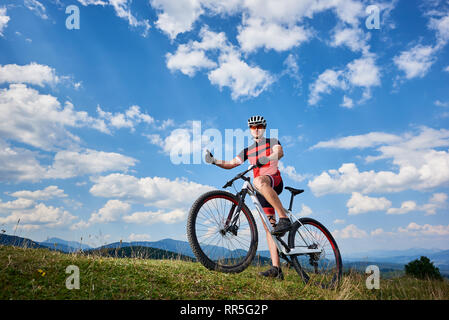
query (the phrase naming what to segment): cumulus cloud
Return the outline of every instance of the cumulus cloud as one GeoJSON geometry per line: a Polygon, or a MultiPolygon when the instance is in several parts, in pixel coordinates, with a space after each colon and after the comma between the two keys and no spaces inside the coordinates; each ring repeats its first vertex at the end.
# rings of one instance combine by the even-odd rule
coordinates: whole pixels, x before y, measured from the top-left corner
{"type": "Polygon", "coordinates": [[[128,203],[117,200],[109,200],[104,206],[96,212],[92,213],[92,214],[89,220],[90,224],[96,223],[100,223],[113,222],[118,220],[121,216],[129,211],[131,207],[128,203]]]}
{"type": "Polygon", "coordinates": [[[229,87],[231,91],[231,95],[232,99],[236,100],[242,97],[257,97],[264,91],[274,82],[274,78],[266,71],[257,66],[251,66],[241,59],[240,54],[235,51],[222,54],[219,58],[219,67],[209,72],[208,77],[211,83],[218,86],[221,90],[224,87],[229,87]]]}
{"type": "Polygon", "coordinates": [[[438,130],[422,127],[419,133],[415,135],[409,133],[399,136],[377,133],[343,138],[318,143],[313,148],[322,147],[345,148],[344,149],[377,146],[378,156],[368,156],[364,158],[368,163],[384,159],[392,159],[393,164],[398,168],[398,172],[388,171],[359,171],[355,163],[345,163],[337,170],[329,170],[309,181],[308,185],[317,196],[329,193],[344,193],[359,192],[365,194],[372,192],[397,192],[405,190],[426,190],[440,186],[449,181],[449,151],[434,149],[449,146],[449,130],[442,129],[438,130]]]}
{"type": "MultiPolygon", "coordinates": [[[[13,147],[1,140],[0,141],[0,181],[5,182],[18,182],[29,181],[36,182],[47,179],[65,179],[88,174],[96,174],[109,171],[126,171],[129,167],[134,166],[137,160],[117,153],[111,153],[93,150],[89,149],[73,151],[60,151],[56,153],[52,163],[46,167],[40,163],[41,155],[37,152],[31,151],[26,149],[13,147]]],[[[44,192],[38,192],[34,195],[42,195],[53,190],[47,190],[44,192]]],[[[57,189],[52,191],[59,192],[57,189]]]]}
{"type": "Polygon", "coordinates": [[[417,205],[415,201],[403,201],[400,208],[389,208],[387,212],[387,214],[405,214],[412,211],[415,211],[417,207],[417,205]]]}
{"type": "Polygon", "coordinates": [[[55,97],[48,94],[41,94],[36,90],[28,87],[24,84],[10,84],[8,88],[0,89],[0,108],[4,111],[0,113],[0,133],[4,139],[9,139],[30,145],[37,148],[49,151],[64,147],[76,145],[80,142],[79,138],[68,131],[65,127],[90,127],[102,131],[106,130],[104,122],[89,116],[85,111],[76,111],[72,103],[66,102],[63,107],[55,97]]]}
{"type": "Polygon", "coordinates": [[[107,206],[97,213],[93,214],[88,223],[82,222],[73,228],[83,228],[88,226],[95,220],[109,219],[111,221],[116,220],[120,217],[124,222],[138,224],[171,223],[176,223],[185,220],[192,199],[198,197],[202,194],[215,188],[179,178],[172,180],[162,177],[154,177],[138,178],[133,176],[121,174],[110,174],[110,175],[90,179],[95,183],[90,190],[91,195],[99,197],[113,198],[118,200],[110,200],[107,206]],[[142,204],[145,206],[156,208],[148,211],[140,211],[129,213],[130,209],[128,203],[142,204]],[[118,212],[116,211],[110,212],[109,207],[118,208],[118,212]]]}
{"type": "Polygon", "coordinates": [[[403,71],[406,79],[423,78],[429,71],[431,67],[437,60],[437,55],[449,41],[449,14],[446,13],[444,16],[436,18],[437,17],[431,17],[428,24],[428,28],[435,31],[436,35],[436,41],[435,45],[426,45],[418,44],[407,50],[403,51],[398,55],[394,57],[393,61],[399,70],[403,71]]]}
{"type": "Polygon", "coordinates": [[[19,219],[22,227],[26,229],[53,228],[67,226],[77,217],[74,216],[64,209],[46,205],[42,203],[39,203],[31,207],[25,208],[15,208],[9,212],[9,215],[5,217],[0,217],[0,223],[9,224],[18,223],[19,219]]]}
{"type": "MultiPolygon", "coordinates": [[[[371,87],[380,86],[380,71],[375,62],[375,56],[372,54],[365,54],[365,55],[348,63],[345,69],[339,70],[328,69],[326,70],[318,76],[317,80],[309,85],[310,92],[308,102],[311,105],[316,105],[321,99],[321,95],[331,93],[333,89],[349,90],[355,87],[361,87],[363,91],[362,99],[358,103],[362,103],[371,97],[371,87]]],[[[345,96],[342,106],[350,108],[354,105],[353,100],[345,96]]]]}
{"type": "Polygon", "coordinates": [[[281,172],[287,176],[291,179],[297,182],[301,182],[301,181],[305,180],[306,177],[304,175],[297,173],[295,168],[292,166],[286,166],[282,163],[284,162],[279,161],[279,164],[278,162],[280,172],[281,172]]]}
{"type": "Polygon", "coordinates": [[[134,212],[133,214],[129,215],[123,217],[123,221],[129,223],[142,224],[146,224],[148,225],[158,223],[163,223],[170,224],[179,222],[184,221],[187,215],[188,210],[177,209],[168,211],[160,210],[154,211],[134,212]]]}
{"type": "Polygon", "coordinates": [[[34,206],[35,202],[33,199],[20,198],[15,200],[4,202],[0,199],[0,213],[6,213],[10,211],[11,210],[17,210],[26,209],[31,207],[34,206]]]}
{"type": "Polygon", "coordinates": [[[48,200],[54,198],[64,198],[68,196],[63,192],[65,191],[61,189],[57,186],[52,185],[47,187],[42,190],[31,191],[27,190],[23,190],[14,192],[9,194],[11,196],[19,198],[35,200],[48,200]]]}
{"type": "Polygon", "coordinates": [[[337,47],[344,46],[348,47],[352,51],[357,52],[361,52],[364,54],[368,54],[370,47],[368,43],[370,39],[370,33],[364,33],[361,28],[349,27],[339,25],[334,29],[330,45],[333,47],[337,47]]]}
{"type": "Polygon", "coordinates": [[[417,235],[424,236],[445,236],[449,235],[449,225],[432,225],[428,224],[420,225],[414,222],[410,222],[405,228],[401,227],[398,228],[398,232],[400,233],[409,235],[414,236],[419,236],[417,235]]]}
{"type": "Polygon", "coordinates": [[[368,237],[368,233],[366,231],[359,228],[355,225],[351,224],[340,230],[333,230],[332,235],[337,239],[359,239],[368,237]]]}
{"type": "Polygon", "coordinates": [[[191,30],[194,23],[203,12],[204,12],[200,0],[177,0],[173,1],[155,0],[150,0],[151,6],[159,11],[157,21],[155,22],[156,26],[168,35],[171,39],[175,39],[178,34],[191,30]]]}
{"type": "Polygon", "coordinates": [[[382,211],[387,209],[391,207],[391,201],[390,201],[383,197],[377,198],[365,196],[357,192],[353,192],[351,197],[346,205],[349,210],[349,215],[356,215],[361,213],[365,213],[371,211],[382,211]]]}
{"type": "MultiPolygon", "coordinates": [[[[261,49],[280,51],[290,50],[315,37],[315,33],[304,21],[323,11],[332,11],[338,19],[338,25],[335,29],[331,43],[332,46],[348,46],[351,50],[364,53],[362,58],[348,65],[345,74],[347,83],[364,88],[362,102],[371,96],[370,87],[379,85],[379,72],[372,55],[369,55],[369,34],[364,34],[359,26],[362,19],[366,16],[365,7],[360,1],[352,0],[341,1],[329,0],[322,1],[312,0],[301,1],[287,0],[250,1],[236,0],[223,2],[215,0],[184,0],[178,1],[168,0],[150,0],[151,5],[158,11],[156,26],[173,40],[181,33],[193,31],[195,22],[202,16],[221,15],[221,16],[240,15],[242,23],[237,27],[237,39],[239,47],[228,44],[220,46],[219,61],[214,60],[205,49],[196,48],[191,44],[198,43],[190,41],[179,45],[176,52],[166,54],[167,66],[170,70],[178,70],[191,77],[201,70],[209,70],[208,75],[209,80],[220,88],[230,87],[232,99],[256,97],[277,79],[268,72],[256,65],[248,63],[241,58],[241,52],[245,53],[245,59],[249,54],[261,49]]],[[[314,85],[315,90],[310,97],[311,104],[318,102],[320,92],[327,92],[330,88],[344,85],[320,82],[314,85]]],[[[395,4],[386,5],[380,2],[381,7],[391,11],[395,4]]],[[[348,100],[344,106],[349,107],[348,100]]]]}
{"type": "Polygon", "coordinates": [[[342,70],[338,71],[328,69],[322,73],[318,76],[317,80],[309,86],[310,92],[308,103],[311,105],[316,105],[321,98],[321,94],[329,94],[333,88],[347,89],[347,84],[344,78],[342,70]]]}
{"type": "Polygon", "coordinates": [[[241,49],[245,52],[252,52],[260,48],[271,49],[278,51],[285,51],[297,46],[306,41],[310,38],[312,33],[301,26],[294,25],[292,26],[284,26],[276,23],[263,21],[262,19],[256,18],[250,18],[245,20],[244,24],[239,27],[239,33],[236,39],[239,41],[241,49]]]}
{"type": "Polygon", "coordinates": [[[117,16],[122,19],[126,20],[131,27],[143,29],[142,36],[146,37],[150,28],[149,20],[147,19],[140,20],[135,17],[132,13],[130,8],[132,1],[128,0],[78,0],[83,6],[94,5],[98,5],[105,6],[109,5],[112,6],[117,16]]]}
{"type": "Polygon", "coordinates": [[[48,19],[48,15],[46,13],[46,9],[44,5],[38,1],[36,0],[24,0],[24,3],[25,7],[34,12],[36,15],[45,20],[48,19]]]}
{"type": "Polygon", "coordinates": [[[95,183],[90,190],[91,194],[98,197],[103,197],[131,201],[138,203],[163,209],[187,209],[191,204],[191,199],[195,198],[208,191],[215,189],[215,188],[179,178],[172,180],[162,177],[151,177],[139,178],[129,175],[118,173],[114,173],[109,175],[90,179],[95,183]]]}
{"type": "Polygon", "coordinates": [[[141,112],[139,106],[135,105],[130,107],[123,113],[119,112],[115,113],[107,112],[101,109],[101,107],[97,105],[97,112],[99,116],[100,121],[106,125],[102,128],[106,133],[110,132],[109,128],[113,128],[117,129],[124,128],[129,128],[133,133],[135,130],[135,126],[140,123],[144,123],[151,124],[155,123],[155,119],[151,116],[146,113],[141,112]]]}
{"type": "Polygon", "coordinates": [[[417,78],[421,78],[425,76],[428,72],[430,68],[436,60],[436,55],[435,57],[436,49],[432,46],[424,46],[419,44],[415,46],[409,50],[403,51],[397,56],[393,60],[395,64],[400,70],[404,72],[407,79],[417,78]]]}
{"type": "Polygon", "coordinates": [[[412,211],[423,211],[427,215],[432,215],[436,214],[436,211],[440,209],[447,208],[447,203],[448,196],[444,193],[434,193],[428,203],[421,205],[417,205],[415,201],[405,201],[402,203],[400,208],[392,208],[388,209],[387,214],[405,214],[412,211]]]}
{"type": "Polygon", "coordinates": [[[11,17],[7,16],[6,11],[7,11],[6,7],[0,7],[0,37],[3,37],[3,31],[7,26],[7,25],[10,20],[10,18],[11,17]]]}
{"type": "Polygon", "coordinates": [[[42,87],[46,84],[53,85],[61,81],[61,78],[56,75],[55,69],[50,67],[46,65],[42,65],[34,62],[30,62],[32,63],[25,65],[9,64],[0,66],[0,83],[26,83],[40,86],[42,87]]]}
{"type": "Polygon", "coordinates": [[[63,179],[90,174],[96,174],[111,171],[125,171],[130,167],[136,164],[137,160],[133,158],[125,156],[121,154],[112,152],[106,152],[89,149],[78,151],[70,151],[66,150],[57,152],[54,158],[53,164],[48,169],[44,177],[56,179],[56,178],[63,179]]]}
{"type": "Polygon", "coordinates": [[[217,63],[207,57],[207,52],[211,50],[214,51],[228,50],[230,46],[227,42],[226,36],[223,32],[217,33],[209,30],[209,29],[206,25],[201,29],[200,34],[201,41],[190,41],[186,44],[182,44],[178,46],[177,50],[174,54],[170,53],[166,53],[167,67],[172,71],[178,70],[191,77],[195,75],[196,72],[202,69],[209,69],[217,67],[217,63]]]}

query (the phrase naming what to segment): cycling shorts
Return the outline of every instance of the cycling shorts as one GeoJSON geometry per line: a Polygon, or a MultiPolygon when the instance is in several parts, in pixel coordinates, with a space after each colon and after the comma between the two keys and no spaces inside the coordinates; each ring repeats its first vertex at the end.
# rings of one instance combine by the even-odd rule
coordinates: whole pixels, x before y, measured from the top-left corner
{"type": "MultiPolygon", "coordinates": [[[[270,178],[271,182],[271,186],[279,196],[283,189],[283,181],[279,171],[276,174],[272,175],[266,175],[270,178]]],[[[256,195],[266,215],[271,216],[275,214],[275,210],[271,204],[263,197],[263,195],[256,191],[256,195]]]]}

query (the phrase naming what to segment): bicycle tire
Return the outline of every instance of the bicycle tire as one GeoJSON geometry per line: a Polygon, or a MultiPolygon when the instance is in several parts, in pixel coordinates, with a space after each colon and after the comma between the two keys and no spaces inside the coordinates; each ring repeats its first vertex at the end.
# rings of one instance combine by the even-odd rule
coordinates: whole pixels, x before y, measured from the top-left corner
{"type": "MultiPolygon", "coordinates": [[[[322,253],[318,254],[291,255],[291,260],[294,267],[305,283],[309,283],[310,279],[315,278],[314,280],[315,284],[319,284],[324,288],[332,288],[339,285],[342,275],[342,264],[341,255],[337,244],[331,233],[319,222],[311,218],[301,218],[293,224],[288,237],[288,244],[290,248],[294,248],[296,244],[294,240],[301,237],[300,232],[305,232],[304,226],[310,232],[315,233],[313,238],[318,239],[323,242],[327,240],[329,242],[331,254],[328,254],[326,259],[327,249],[325,244],[321,243],[320,244],[323,248],[322,253]],[[310,270],[312,266],[315,270],[310,270]],[[319,267],[321,272],[317,272],[319,267]]],[[[302,237],[300,243],[304,244],[302,237]]]]}
{"type": "MultiPolygon", "coordinates": [[[[225,208],[227,204],[231,205],[230,211],[238,204],[238,198],[234,195],[228,192],[220,190],[215,190],[206,193],[199,197],[192,206],[190,210],[187,222],[187,237],[193,252],[199,262],[208,269],[228,273],[238,273],[243,271],[250,265],[256,254],[258,242],[258,236],[257,225],[251,212],[245,204],[243,204],[239,219],[243,218],[247,220],[249,229],[250,238],[248,248],[239,250],[247,250],[245,256],[239,256],[232,260],[232,253],[222,249],[223,255],[227,254],[229,256],[221,259],[206,250],[208,245],[199,242],[197,230],[200,224],[197,220],[201,209],[209,202],[215,199],[223,199],[228,202],[223,204],[225,208]]],[[[222,236],[223,238],[227,237],[232,238],[232,235],[219,233],[218,237],[222,236]]],[[[216,217],[211,217],[211,219],[217,221],[216,217]]],[[[238,255],[241,251],[236,252],[238,255]]]]}

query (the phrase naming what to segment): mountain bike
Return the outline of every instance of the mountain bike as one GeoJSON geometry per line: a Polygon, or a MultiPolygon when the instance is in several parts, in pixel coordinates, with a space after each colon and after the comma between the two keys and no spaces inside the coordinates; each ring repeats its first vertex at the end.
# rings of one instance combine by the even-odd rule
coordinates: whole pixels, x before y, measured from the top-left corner
{"type": "MultiPolygon", "coordinates": [[[[245,197],[249,195],[262,222],[271,233],[273,229],[256,195],[256,190],[246,174],[256,166],[251,164],[248,169],[238,174],[223,186],[224,190],[233,185],[239,179],[245,180],[241,189],[235,194],[222,190],[213,190],[202,195],[195,201],[190,210],[187,225],[187,234],[189,243],[198,261],[208,269],[228,273],[239,273],[246,269],[252,262],[256,255],[258,243],[258,230],[253,214],[245,203],[245,197]]],[[[305,190],[285,187],[291,194],[289,209],[284,209],[292,224],[285,241],[281,236],[271,235],[278,250],[279,256],[293,266],[304,282],[308,283],[312,280],[324,287],[333,287],[339,283],[342,273],[342,260],[337,244],[330,232],[319,222],[308,217],[297,218],[292,214],[293,198],[305,190]]]]}

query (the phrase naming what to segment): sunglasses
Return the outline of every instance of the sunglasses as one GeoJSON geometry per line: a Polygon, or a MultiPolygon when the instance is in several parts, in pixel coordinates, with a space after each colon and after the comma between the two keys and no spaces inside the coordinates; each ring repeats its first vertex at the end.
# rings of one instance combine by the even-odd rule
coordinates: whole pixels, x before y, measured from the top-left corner
{"type": "Polygon", "coordinates": [[[265,126],[263,125],[256,125],[254,126],[250,126],[250,129],[255,129],[253,130],[258,129],[265,129],[265,126]]]}

